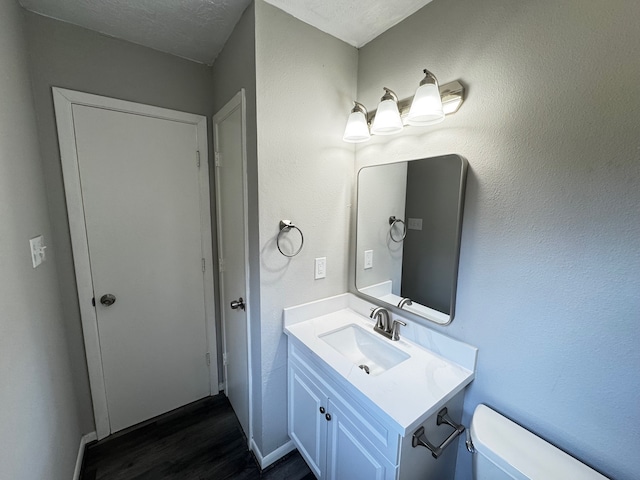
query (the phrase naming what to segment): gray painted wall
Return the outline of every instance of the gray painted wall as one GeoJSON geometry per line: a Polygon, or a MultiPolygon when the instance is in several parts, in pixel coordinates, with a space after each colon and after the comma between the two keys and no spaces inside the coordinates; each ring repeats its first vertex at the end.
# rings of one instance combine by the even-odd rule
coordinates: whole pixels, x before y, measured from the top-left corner
{"type": "MultiPolygon", "coordinates": [[[[639,80],[640,3],[634,0],[588,1],[436,0],[360,50],[358,77],[358,100],[374,109],[384,85],[394,89],[400,98],[412,95],[422,76],[421,70],[428,67],[443,83],[460,78],[468,87],[468,99],[457,114],[430,128],[410,128],[393,138],[378,138],[356,148],[358,165],[457,153],[469,160],[456,315],[451,327],[432,327],[479,347],[478,371],[465,400],[464,421],[467,425],[475,405],[482,402],[498,410],[614,479],[633,479],[640,470],[640,410],[637,403],[640,392],[640,215],[639,80]]],[[[456,478],[470,478],[471,456],[460,446],[456,478]]]]}
{"type": "Polygon", "coordinates": [[[60,480],[72,478],[81,435],[65,332],[56,274],[57,244],[52,237],[45,193],[45,186],[37,142],[36,117],[31,93],[27,59],[27,48],[22,14],[15,0],[0,0],[0,7],[0,153],[0,426],[0,479],[29,480],[37,478],[60,480]],[[32,268],[28,239],[43,234],[47,246],[45,262],[36,269],[32,268]]]}
{"type": "Polygon", "coordinates": [[[81,427],[83,432],[93,431],[94,427],[71,247],[51,90],[55,86],[193,113],[211,116],[213,112],[212,71],[210,67],[109,37],[72,25],[31,13],[25,11],[34,99],[37,114],[39,138],[54,242],[57,248],[58,274],[65,325],[73,371],[73,380],[81,410],[81,427]]]}
{"type": "MultiPolygon", "coordinates": [[[[400,296],[403,250],[404,242],[394,242],[390,240],[388,218],[393,215],[401,219],[405,219],[407,184],[407,161],[393,164],[362,168],[357,175],[357,185],[353,185],[357,192],[357,258],[353,260],[356,265],[356,286],[360,289],[391,280],[393,293],[400,296]],[[364,269],[364,252],[368,250],[373,250],[373,268],[364,269]]],[[[394,236],[401,232],[394,227],[394,236]]]]}
{"type": "Polygon", "coordinates": [[[349,229],[351,218],[351,192],[354,179],[353,162],[353,146],[342,142],[342,131],[355,94],[357,58],[357,50],[259,0],[256,4],[256,54],[259,206],[260,210],[260,257],[261,371],[254,373],[262,378],[262,438],[255,438],[263,455],[268,454],[288,441],[286,413],[286,341],[283,331],[282,308],[341,293],[347,290],[349,229]],[[280,219],[290,219],[303,230],[305,237],[304,249],[298,256],[288,259],[279,253],[275,244],[280,219]],[[316,257],[327,257],[327,278],[314,281],[314,261],[316,257]]]}
{"type": "MultiPolygon", "coordinates": [[[[264,455],[286,442],[285,393],[286,359],[281,320],[281,308],[346,290],[350,195],[353,183],[352,147],[341,143],[342,129],[353,98],[358,64],[358,99],[371,108],[378,102],[383,84],[403,97],[412,94],[427,66],[444,82],[459,78],[468,86],[468,99],[460,111],[440,125],[372,141],[357,148],[356,166],[452,153],[463,154],[470,162],[463,233],[456,321],[442,331],[480,347],[478,373],[465,402],[465,422],[478,402],[487,403],[613,478],[633,478],[640,467],[636,451],[640,441],[638,408],[640,254],[639,250],[640,164],[637,136],[640,115],[633,100],[639,95],[640,60],[638,56],[640,3],[620,0],[614,6],[593,0],[568,2],[495,0],[474,3],[438,0],[357,51],[261,2],[256,5],[258,197],[260,201],[261,368],[263,412],[257,441],[264,455]],[[308,239],[302,254],[290,261],[278,256],[274,243],[279,219],[290,217],[303,228],[308,239]],[[327,255],[327,280],[313,281],[313,258],[327,255]]],[[[45,181],[34,148],[35,130],[26,87],[28,83],[16,4],[3,0],[0,91],[7,94],[0,115],[1,180],[10,179],[0,190],[3,230],[1,279],[8,306],[0,324],[11,332],[11,345],[2,348],[2,378],[18,384],[16,389],[3,389],[0,398],[12,438],[1,437],[11,478],[33,478],[35,468],[49,468],[39,476],[69,477],[79,433],[93,429],[50,88],[54,85],[207,115],[213,113],[211,69],[50,19],[27,14],[33,86],[45,181]],[[28,261],[27,239],[43,232],[53,254],[43,268],[33,271],[28,261]],[[29,477],[14,460],[35,440],[41,462],[29,464],[29,477]],[[74,416],[73,382],[83,412],[79,426],[74,416]],[[70,379],[66,366],[63,321],[74,373],[70,379]],[[64,314],[56,299],[55,279],[59,279],[64,314]],[[48,232],[47,199],[53,230],[48,232]],[[41,296],[24,298],[35,287],[41,296]],[[47,200],[41,195],[46,180],[47,200]]],[[[460,450],[457,478],[469,478],[470,457],[460,450]]]]}
{"type": "MultiPolygon", "coordinates": [[[[252,3],[245,11],[213,65],[213,89],[214,111],[219,111],[241,88],[245,89],[246,112],[248,207],[250,271],[250,302],[252,346],[252,371],[260,372],[261,343],[260,318],[260,254],[258,228],[258,183],[257,160],[256,89],[255,30],[255,7],[252,3]]],[[[253,426],[255,438],[262,438],[262,409],[254,408],[253,426]]],[[[261,389],[262,383],[260,375],[255,375],[253,379],[253,401],[256,406],[261,402],[261,389]]]]}

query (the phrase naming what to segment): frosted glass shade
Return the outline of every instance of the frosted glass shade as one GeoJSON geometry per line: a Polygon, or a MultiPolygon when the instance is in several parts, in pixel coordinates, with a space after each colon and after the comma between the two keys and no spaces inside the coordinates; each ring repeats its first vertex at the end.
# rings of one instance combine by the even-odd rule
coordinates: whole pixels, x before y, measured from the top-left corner
{"type": "Polygon", "coordinates": [[[396,101],[390,99],[381,101],[378,106],[371,130],[371,133],[375,135],[391,135],[402,131],[403,126],[396,101]]]}
{"type": "Polygon", "coordinates": [[[441,122],[444,118],[444,114],[439,90],[437,85],[431,83],[420,86],[417,90],[412,103],[409,114],[407,116],[407,124],[414,126],[422,126],[434,124],[441,122]]]}
{"type": "Polygon", "coordinates": [[[343,137],[343,141],[351,143],[360,143],[370,139],[370,135],[366,117],[362,111],[355,111],[350,114],[345,129],[343,137]]]}

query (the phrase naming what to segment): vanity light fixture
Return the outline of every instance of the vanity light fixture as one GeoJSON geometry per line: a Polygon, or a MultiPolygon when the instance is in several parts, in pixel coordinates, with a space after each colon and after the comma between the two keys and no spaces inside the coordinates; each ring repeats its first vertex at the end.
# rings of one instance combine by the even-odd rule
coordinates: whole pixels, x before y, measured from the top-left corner
{"type": "Polygon", "coordinates": [[[414,96],[407,118],[407,124],[414,126],[423,126],[435,124],[444,120],[444,115],[442,102],[436,77],[426,69],[424,69],[425,77],[421,82],[414,96]]]}
{"type": "Polygon", "coordinates": [[[360,143],[370,139],[370,135],[367,117],[367,109],[360,103],[354,100],[354,106],[348,118],[348,119],[343,138],[344,142],[355,143],[360,143]]]}
{"type": "Polygon", "coordinates": [[[385,94],[382,97],[377,109],[371,128],[371,133],[375,135],[390,135],[398,133],[403,130],[403,124],[398,107],[398,99],[395,93],[387,87],[384,87],[385,94]]]}
{"type": "Polygon", "coordinates": [[[462,84],[458,81],[454,81],[440,87],[439,88],[442,101],[443,111],[445,115],[453,114],[458,111],[464,100],[464,96],[465,90],[462,84]]]}
{"type": "Polygon", "coordinates": [[[425,76],[421,82],[414,96],[399,100],[395,93],[388,88],[384,87],[385,93],[376,110],[367,113],[366,108],[361,103],[355,102],[349,117],[343,138],[345,142],[358,143],[369,140],[370,135],[390,135],[401,132],[403,125],[424,126],[435,124],[441,122],[445,116],[457,112],[464,100],[465,88],[458,80],[439,86],[437,79],[432,73],[425,69],[425,76]]]}

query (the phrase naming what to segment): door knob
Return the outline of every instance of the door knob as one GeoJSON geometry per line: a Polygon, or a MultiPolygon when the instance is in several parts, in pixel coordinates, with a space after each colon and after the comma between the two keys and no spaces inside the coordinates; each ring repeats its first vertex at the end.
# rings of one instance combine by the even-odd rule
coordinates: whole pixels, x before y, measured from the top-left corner
{"type": "Polygon", "coordinates": [[[245,305],[244,301],[242,297],[241,297],[237,300],[235,300],[230,303],[231,308],[235,310],[238,309],[245,310],[245,305]]]}
{"type": "Polygon", "coordinates": [[[106,306],[110,306],[114,304],[116,301],[116,297],[112,294],[104,294],[100,299],[100,303],[106,306]]]}

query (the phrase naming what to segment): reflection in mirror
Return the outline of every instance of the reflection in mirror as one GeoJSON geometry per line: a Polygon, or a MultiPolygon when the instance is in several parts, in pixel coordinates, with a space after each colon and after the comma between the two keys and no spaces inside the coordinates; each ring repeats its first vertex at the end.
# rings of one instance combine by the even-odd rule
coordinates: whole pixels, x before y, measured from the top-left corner
{"type": "Polygon", "coordinates": [[[457,155],[442,156],[405,162],[365,167],[358,173],[358,195],[356,249],[356,289],[362,294],[373,297],[382,302],[441,324],[448,324],[454,316],[461,228],[467,165],[466,160],[457,155]]]}

